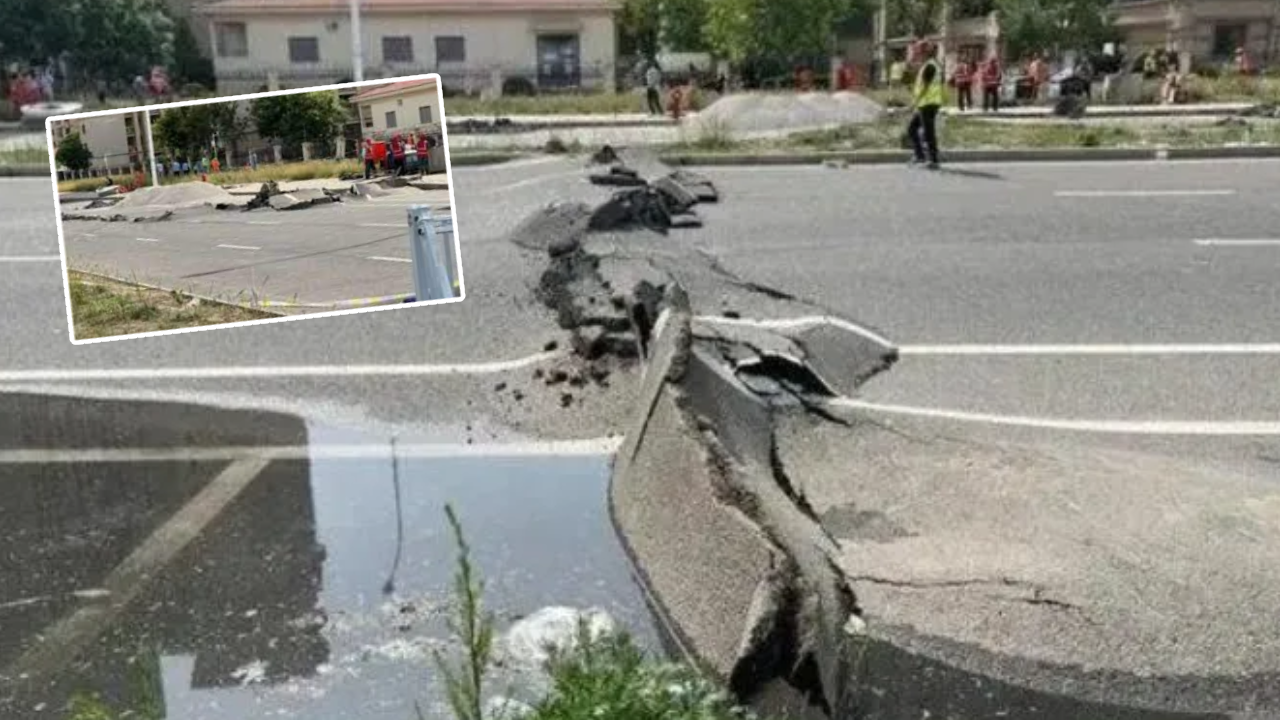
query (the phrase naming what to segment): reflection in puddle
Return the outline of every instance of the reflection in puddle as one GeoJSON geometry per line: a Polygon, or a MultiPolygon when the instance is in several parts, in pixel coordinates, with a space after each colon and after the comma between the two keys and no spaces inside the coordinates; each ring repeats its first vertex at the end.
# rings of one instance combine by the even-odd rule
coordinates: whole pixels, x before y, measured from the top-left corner
{"type": "MultiPolygon", "coordinates": [[[[275,460],[240,491],[173,560],[113,597],[121,566],[148,562],[157,536],[172,539],[173,513],[201,505],[227,463],[0,464],[7,499],[0,509],[0,546],[17,549],[0,559],[0,677],[0,717],[64,719],[70,698],[88,689],[119,708],[157,707],[156,717],[217,720],[268,717],[389,719],[412,718],[416,700],[428,716],[444,717],[442,688],[434,679],[433,649],[450,650],[444,619],[456,553],[443,512],[445,502],[457,509],[486,585],[486,601],[504,624],[548,605],[602,608],[635,633],[643,647],[659,649],[651,620],[607,516],[608,457],[392,457],[392,441],[313,426],[304,430],[310,445],[359,442],[386,445],[384,458],[275,460]],[[71,648],[43,667],[39,656],[53,641],[71,648]]],[[[499,687],[521,679],[496,677],[499,687]]]]}

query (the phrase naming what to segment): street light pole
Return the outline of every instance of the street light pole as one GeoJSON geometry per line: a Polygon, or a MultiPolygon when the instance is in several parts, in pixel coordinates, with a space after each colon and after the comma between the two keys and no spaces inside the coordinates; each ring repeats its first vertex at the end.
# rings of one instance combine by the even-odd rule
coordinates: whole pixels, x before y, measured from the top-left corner
{"type": "Polygon", "coordinates": [[[151,119],[151,114],[149,109],[144,109],[142,113],[144,117],[145,138],[147,149],[149,166],[151,173],[152,187],[159,187],[159,175],[156,161],[151,119]]]}
{"type": "Polygon", "coordinates": [[[353,66],[353,78],[355,82],[363,82],[363,61],[362,38],[360,0],[349,0],[349,6],[351,22],[353,66]]]}

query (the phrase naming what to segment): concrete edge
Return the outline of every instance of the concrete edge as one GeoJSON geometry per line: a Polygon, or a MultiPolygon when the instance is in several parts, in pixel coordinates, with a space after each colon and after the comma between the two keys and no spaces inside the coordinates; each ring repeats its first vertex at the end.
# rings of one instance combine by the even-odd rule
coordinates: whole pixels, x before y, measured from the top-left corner
{"type": "Polygon", "coordinates": [[[82,275],[132,286],[144,289],[178,294],[205,302],[242,309],[251,310],[281,317],[288,316],[288,313],[276,311],[257,305],[237,303],[189,292],[178,290],[157,285],[129,280],[105,273],[69,268],[67,272],[73,272],[82,275]]]}
{"type": "Polygon", "coordinates": [[[514,152],[504,151],[482,152],[451,151],[449,159],[452,168],[496,165],[521,159],[529,156],[533,152],[514,152]]]}
{"type": "MultiPolygon", "coordinates": [[[[1092,161],[1161,161],[1191,159],[1257,159],[1280,158],[1280,146],[1240,146],[1236,147],[1173,148],[1166,149],[1112,148],[1059,148],[1000,150],[943,150],[943,162],[976,163],[1063,162],[1092,161]]],[[[903,150],[872,150],[868,151],[767,153],[709,153],[665,154],[659,159],[668,165],[713,167],[720,166],[768,166],[809,165],[835,162],[859,165],[901,164],[910,159],[910,152],[903,150]]]]}
{"type": "Polygon", "coordinates": [[[708,674],[726,684],[737,698],[766,713],[800,719],[828,717],[847,694],[851,674],[845,647],[846,626],[861,619],[850,584],[836,566],[836,545],[793,491],[776,457],[773,418],[777,410],[759,399],[736,378],[732,370],[695,338],[688,301],[679,287],[670,289],[648,348],[636,418],[616,456],[609,491],[610,516],[658,621],[680,653],[708,674]]]}

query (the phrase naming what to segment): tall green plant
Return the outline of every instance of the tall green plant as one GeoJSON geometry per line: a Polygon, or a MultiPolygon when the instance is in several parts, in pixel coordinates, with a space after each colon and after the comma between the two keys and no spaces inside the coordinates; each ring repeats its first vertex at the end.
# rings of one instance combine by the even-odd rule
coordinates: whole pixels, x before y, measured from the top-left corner
{"type": "MultiPolygon", "coordinates": [[[[463,658],[452,664],[439,650],[434,653],[436,663],[444,680],[448,702],[457,720],[483,720],[483,693],[485,678],[493,656],[495,616],[483,606],[483,584],[471,561],[470,550],[459,520],[452,506],[446,505],[445,512],[457,550],[455,575],[453,584],[454,606],[447,622],[450,630],[463,644],[463,658]]],[[[418,713],[420,720],[426,720],[419,707],[418,713]]]]}

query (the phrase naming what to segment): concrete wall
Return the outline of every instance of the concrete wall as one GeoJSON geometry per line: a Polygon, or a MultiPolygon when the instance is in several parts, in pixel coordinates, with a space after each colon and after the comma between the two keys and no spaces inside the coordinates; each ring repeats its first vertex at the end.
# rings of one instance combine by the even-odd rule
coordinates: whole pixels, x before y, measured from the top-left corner
{"type": "MultiPolygon", "coordinates": [[[[534,76],[537,65],[537,38],[539,34],[579,34],[583,86],[603,86],[612,82],[616,57],[616,30],[612,14],[600,12],[576,14],[515,12],[437,15],[368,13],[361,19],[366,77],[390,77],[439,71],[448,87],[463,90],[468,83],[485,84],[493,68],[500,68],[508,75],[534,76]],[[465,62],[436,63],[436,37],[465,37],[465,62]],[[411,62],[391,62],[383,57],[383,37],[411,37],[414,57],[411,62]]],[[[351,26],[345,14],[317,15],[254,15],[209,17],[208,31],[216,37],[214,27],[217,22],[244,22],[249,54],[244,57],[214,57],[220,92],[252,92],[265,83],[269,73],[275,72],[284,84],[294,87],[332,83],[351,78],[351,26]],[[299,65],[289,61],[288,37],[314,37],[318,40],[319,62],[299,65]]]]}

